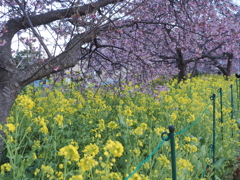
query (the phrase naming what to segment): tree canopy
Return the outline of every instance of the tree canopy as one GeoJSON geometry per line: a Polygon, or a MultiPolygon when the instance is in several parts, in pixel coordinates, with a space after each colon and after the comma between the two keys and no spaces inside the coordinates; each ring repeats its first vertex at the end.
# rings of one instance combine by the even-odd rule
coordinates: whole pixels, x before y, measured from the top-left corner
{"type": "Polygon", "coordinates": [[[47,75],[72,67],[78,64],[82,72],[82,79],[95,73],[103,72],[103,78],[117,79],[138,82],[144,82],[162,75],[169,76],[178,74],[179,81],[185,78],[186,74],[190,72],[194,74],[197,69],[207,73],[220,71],[227,76],[237,71],[239,52],[239,16],[237,15],[238,7],[229,0],[213,0],[200,1],[144,0],[104,0],[92,1],[70,0],[55,0],[25,1],[16,0],[12,1],[2,1],[0,49],[1,55],[0,67],[11,72],[18,71],[19,83],[24,86],[47,75]],[[40,51],[45,54],[43,60],[34,58],[20,70],[18,65],[14,58],[14,54],[22,50],[29,50],[40,51]]]}

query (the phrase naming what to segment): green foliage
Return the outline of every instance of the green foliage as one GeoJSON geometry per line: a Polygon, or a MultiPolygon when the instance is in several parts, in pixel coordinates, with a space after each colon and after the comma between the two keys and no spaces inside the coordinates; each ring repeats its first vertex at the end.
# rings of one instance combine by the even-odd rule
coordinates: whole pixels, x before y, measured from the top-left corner
{"type": "MultiPolygon", "coordinates": [[[[126,178],[136,167],[140,163],[149,156],[161,141],[161,133],[168,132],[167,127],[173,124],[176,128],[176,137],[177,175],[179,179],[199,179],[204,171],[204,178],[210,177],[213,166],[209,147],[212,143],[212,106],[210,97],[213,93],[217,93],[218,88],[223,87],[223,103],[224,123],[217,122],[216,153],[217,162],[215,166],[218,177],[223,177],[226,170],[231,172],[233,168],[229,164],[235,162],[236,149],[239,145],[238,138],[238,129],[236,120],[231,118],[230,90],[229,86],[235,83],[234,79],[225,80],[218,76],[205,77],[197,77],[178,84],[175,79],[168,84],[169,91],[156,92],[155,90],[153,95],[140,93],[138,86],[125,86],[120,96],[111,91],[106,92],[103,88],[96,91],[90,88],[81,95],[73,83],[69,89],[68,85],[58,84],[52,90],[45,88],[36,90],[32,86],[28,86],[25,90],[17,99],[12,109],[7,125],[2,128],[7,133],[6,144],[8,162],[2,162],[0,178],[8,179],[75,179],[122,179],[126,178]],[[190,128],[185,129],[197,120],[196,124],[190,128]],[[204,170],[207,164],[209,166],[208,170],[204,170]]],[[[166,180],[171,178],[170,147],[168,142],[164,142],[160,148],[130,179],[137,179],[166,180]]],[[[218,102],[216,117],[220,119],[220,106],[218,102]]],[[[235,111],[234,118],[239,117],[239,112],[235,111]]],[[[234,91],[234,97],[238,97],[234,91]]]]}

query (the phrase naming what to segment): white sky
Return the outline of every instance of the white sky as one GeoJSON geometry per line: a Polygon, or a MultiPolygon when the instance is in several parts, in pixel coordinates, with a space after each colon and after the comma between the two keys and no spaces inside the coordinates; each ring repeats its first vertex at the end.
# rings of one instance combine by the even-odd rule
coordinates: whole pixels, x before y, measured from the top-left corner
{"type": "Polygon", "coordinates": [[[233,0],[233,2],[239,5],[240,5],[240,0],[233,0]]]}

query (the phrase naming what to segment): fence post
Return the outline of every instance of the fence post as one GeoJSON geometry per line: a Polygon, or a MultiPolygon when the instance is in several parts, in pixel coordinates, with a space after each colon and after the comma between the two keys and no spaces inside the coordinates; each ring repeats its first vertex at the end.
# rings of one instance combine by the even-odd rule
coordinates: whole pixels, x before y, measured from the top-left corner
{"type": "MultiPolygon", "coordinates": [[[[234,108],[233,95],[233,85],[230,85],[231,91],[231,109],[232,107],[231,115],[231,119],[235,118],[234,117],[234,108]]],[[[232,138],[234,134],[233,130],[232,129],[232,138]]]]}
{"type": "MultiPolygon", "coordinates": [[[[238,79],[236,79],[236,85],[237,99],[237,108],[239,111],[239,92],[238,79]]],[[[240,82],[240,81],[239,80],[239,82],[240,82]]]]}
{"type": "Polygon", "coordinates": [[[238,77],[238,93],[237,91],[238,97],[238,111],[240,107],[239,102],[240,104],[240,79],[238,77]]]}
{"type": "Polygon", "coordinates": [[[176,173],[176,160],[175,151],[175,147],[174,132],[175,128],[172,124],[170,127],[169,125],[169,130],[170,134],[169,132],[168,136],[170,140],[171,150],[171,155],[172,171],[172,180],[177,180],[176,173]]]}
{"type": "Polygon", "coordinates": [[[233,85],[230,85],[231,91],[231,109],[232,107],[231,115],[231,119],[233,119],[233,116],[234,112],[233,114],[234,110],[234,106],[233,102],[234,104],[233,99],[233,85]]]}
{"type": "MultiPolygon", "coordinates": [[[[223,123],[223,110],[222,112],[223,106],[222,93],[222,88],[219,89],[220,99],[220,111],[221,113],[220,122],[223,123]]],[[[221,128],[222,138],[223,141],[223,125],[221,128]]]]}
{"type": "MultiPolygon", "coordinates": [[[[215,138],[216,134],[216,103],[215,98],[216,100],[216,96],[214,93],[211,97],[211,100],[213,100],[213,165],[215,166],[215,156],[216,140],[216,136],[215,138]]],[[[215,167],[213,169],[213,173],[212,180],[215,180],[215,167]]]]}

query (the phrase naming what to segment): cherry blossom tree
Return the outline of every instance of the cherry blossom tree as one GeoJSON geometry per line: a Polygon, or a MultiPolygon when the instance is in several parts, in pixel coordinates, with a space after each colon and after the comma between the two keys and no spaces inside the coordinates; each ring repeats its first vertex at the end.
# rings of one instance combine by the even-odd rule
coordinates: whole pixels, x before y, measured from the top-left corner
{"type": "MultiPolygon", "coordinates": [[[[220,71],[223,75],[228,76],[232,73],[236,72],[239,65],[239,26],[239,17],[236,13],[238,7],[232,4],[228,1],[182,1],[174,3],[170,1],[149,1],[132,13],[133,19],[128,19],[126,27],[114,33],[108,33],[106,37],[102,36],[103,42],[106,42],[105,46],[108,44],[117,45],[119,47],[124,47],[124,49],[119,48],[116,54],[116,48],[102,53],[99,52],[95,54],[95,59],[99,58],[99,62],[103,65],[104,60],[108,61],[107,65],[112,67],[110,73],[114,73],[114,68],[113,64],[124,69],[128,72],[127,78],[137,80],[136,76],[141,77],[140,82],[152,77],[155,78],[162,74],[169,76],[177,73],[179,81],[187,77],[187,73],[195,74],[197,68],[205,73],[210,73],[220,71]],[[142,12],[148,12],[147,15],[142,12]],[[110,59],[108,54],[111,54],[110,59]],[[133,71],[135,69],[139,72],[133,71]]],[[[123,22],[117,22],[120,26],[123,22]]],[[[102,68],[106,66],[105,63],[102,68]]]]}
{"type": "MultiPolygon", "coordinates": [[[[193,75],[197,68],[203,69],[210,66],[209,71],[214,71],[213,67],[218,68],[223,74],[228,75],[232,72],[236,72],[235,68],[239,57],[239,17],[237,13],[237,6],[233,5],[230,0],[206,0],[202,1],[188,0],[96,0],[89,1],[76,0],[0,0],[1,7],[0,14],[1,18],[0,49],[0,122],[5,123],[13,103],[23,87],[46,76],[65,70],[78,64],[81,71],[82,78],[87,79],[95,74],[103,79],[111,78],[120,82],[124,80],[136,83],[141,83],[156,79],[160,76],[169,76],[178,74],[179,81],[185,78],[191,67],[193,75]],[[13,57],[23,50],[29,51],[40,52],[43,58],[34,58],[22,64],[13,57]]],[[[1,150],[3,146],[3,140],[0,146],[1,150]]]]}

